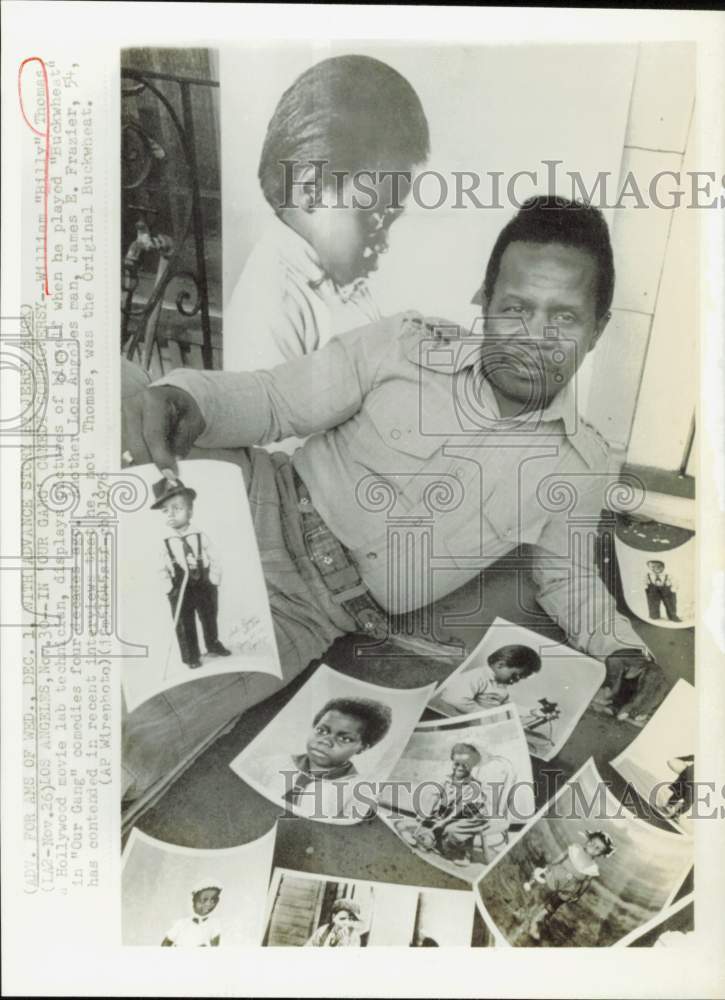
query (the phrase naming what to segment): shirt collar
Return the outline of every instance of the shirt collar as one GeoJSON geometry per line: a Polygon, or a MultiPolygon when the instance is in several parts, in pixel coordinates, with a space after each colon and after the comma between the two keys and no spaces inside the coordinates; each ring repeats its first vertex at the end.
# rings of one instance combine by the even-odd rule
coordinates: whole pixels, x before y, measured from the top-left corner
{"type": "Polygon", "coordinates": [[[308,777],[314,780],[321,779],[328,780],[348,776],[356,772],[352,762],[348,761],[343,764],[326,770],[322,772],[319,771],[312,773],[308,756],[305,753],[297,756],[293,757],[293,761],[298,770],[308,777]]]}
{"type": "Polygon", "coordinates": [[[310,243],[292,228],[283,222],[279,217],[275,216],[271,229],[271,236],[278,249],[288,263],[304,277],[308,284],[316,288],[326,284],[343,302],[348,302],[367,289],[368,283],[366,277],[359,277],[346,286],[339,286],[324,269],[317,253],[310,243]]]}

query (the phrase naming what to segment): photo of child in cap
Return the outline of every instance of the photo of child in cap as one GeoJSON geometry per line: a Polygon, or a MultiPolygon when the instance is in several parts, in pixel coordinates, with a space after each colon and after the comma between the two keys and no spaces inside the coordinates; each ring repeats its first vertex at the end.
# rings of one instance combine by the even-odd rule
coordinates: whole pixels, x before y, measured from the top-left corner
{"type": "Polygon", "coordinates": [[[219,880],[206,877],[199,880],[191,892],[191,914],[177,920],[168,931],[161,943],[162,947],[216,947],[220,945],[221,931],[218,920],[211,915],[218,905],[222,890],[219,880]]]}
{"type": "Polygon", "coordinates": [[[153,484],[154,501],[150,509],[162,511],[171,534],[164,537],[161,555],[161,576],[171,609],[182,662],[192,670],[203,666],[197,631],[197,618],[201,626],[207,656],[231,656],[230,651],[220,642],[218,634],[218,588],[221,581],[221,567],[207,534],[192,527],[196,491],[185,486],[182,481],[165,478],[153,484]]]}
{"type": "Polygon", "coordinates": [[[600,830],[586,830],[584,844],[574,843],[568,845],[565,851],[544,866],[535,868],[531,880],[524,883],[524,890],[528,892],[538,889],[543,897],[543,904],[532,917],[528,933],[537,941],[541,936],[541,927],[562,905],[579,900],[589,887],[593,879],[601,875],[596,859],[609,857],[615,853],[614,842],[608,834],[600,830]]]}
{"type": "Polygon", "coordinates": [[[358,928],[360,921],[360,906],[354,899],[342,898],[335,900],[332,904],[330,912],[330,922],[322,924],[312,935],[306,943],[304,947],[361,947],[362,943],[358,928]]]}
{"type": "Polygon", "coordinates": [[[647,570],[645,578],[645,592],[650,620],[657,620],[661,619],[661,609],[664,607],[668,621],[680,622],[681,618],[677,614],[677,583],[670,573],[666,572],[666,564],[660,560],[648,560],[647,565],[647,570]]]}

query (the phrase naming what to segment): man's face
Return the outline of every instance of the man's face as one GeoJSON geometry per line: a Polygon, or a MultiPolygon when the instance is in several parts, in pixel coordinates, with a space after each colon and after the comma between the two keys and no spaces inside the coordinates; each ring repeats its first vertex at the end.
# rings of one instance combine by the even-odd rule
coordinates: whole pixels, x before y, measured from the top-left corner
{"type": "Polygon", "coordinates": [[[452,776],[455,781],[465,781],[471,774],[471,762],[469,757],[465,754],[456,753],[452,755],[452,776]]]}
{"type": "Polygon", "coordinates": [[[195,913],[200,916],[206,916],[213,911],[219,900],[219,890],[215,888],[206,888],[196,893],[193,898],[193,908],[195,913]]]}
{"type": "Polygon", "coordinates": [[[193,509],[192,505],[186,497],[182,495],[178,495],[167,500],[162,508],[166,519],[167,526],[174,530],[178,530],[187,526],[190,522],[193,509]]]}
{"type": "Polygon", "coordinates": [[[361,179],[365,190],[355,188],[351,180],[346,182],[340,195],[334,188],[324,191],[323,202],[327,207],[315,209],[313,228],[313,242],[323,267],[338,285],[343,286],[378,269],[378,257],[387,251],[389,230],[402,213],[404,201],[409,189],[402,177],[399,181],[399,195],[396,208],[390,178],[374,183],[367,175],[361,179]],[[338,203],[346,207],[333,207],[338,203]],[[359,207],[355,208],[355,198],[359,207]]]}
{"type": "Polygon", "coordinates": [[[495,664],[491,664],[491,669],[498,684],[509,686],[517,683],[525,677],[525,673],[521,668],[513,666],[493,663],[495,664]]]}
{"type": "Polygon", "coordinates": [[[483,371],[498,394],[519,404],[518,413],[544,408],[570,380],[606,325],[607,317],[596,317],[597,265],[593,256],[584,250],[557,244],[540,244],[517,241],[508,245],[503,254],[492,298],[485,306],[485,331],[482,351],[483,371]]]}
{"type": "Polygon", "coordinates": [[[339,711],[333,710],[325,713],[314,727],[308,739],[306,749],[311,765],[316,768],[327,769],[344,764],[354,755],[365,749],[362,737],[363,726],[362,721],[339,711]]]}

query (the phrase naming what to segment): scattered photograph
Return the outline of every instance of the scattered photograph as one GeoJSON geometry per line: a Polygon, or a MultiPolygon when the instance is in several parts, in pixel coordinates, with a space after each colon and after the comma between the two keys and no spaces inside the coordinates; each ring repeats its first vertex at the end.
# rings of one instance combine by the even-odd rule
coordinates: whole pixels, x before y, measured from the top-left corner
{"type": "Polygon", "coordinates": [[[517,706],[530,754],[544,760],[551,760],[559,752],[605,679],[605,669],[602,663],[569,647],[557,644],[534,632],[497,618],[468,658],[437,690],[428,707],[445,716],[466,715],[484,708],[513,704],[517,706]]]}
{"type": "Polygon", "coordinates": [[[392,689],[354,679],[321,665],[309,680],[260,733],[229,765],[235,773],[263,795],[287,809],[309,818],[327,822],[354,822],[364,819],[374,808],[378,784],[388,778],[422,713],[433,689],[432,685],[414,689],[392,689]]]}
{"type": "Polygon", "coordinates": [[[501,943],[516,947],[607,947],[616,945],[671,904],[693,864],[693,841],[635,818],[608,790],[591,758],[545,807],[475,886],[484,919],[501,943]]]}
{"type": "Polygon", "coordinates": [[[685,528],[633,517],[620,518],[615,535],[615,546],[625,600],[630,609],[638,618],[662,628],[677,629],[693,627],[695,616],[695,532],[685,528]]]}
{"type": "Polygon", "coordinates": [[[263,946],[340,947],[364,947],[387,946],[412,947],[471,947],[474,932],[475,902],[471,892],[460,890],[435,889],[350,879],[333,879],[323,876],[278,868],[274,873],[269,892],[263,946]]]}
{"type": "Polygon", "coordinates": [[[621,943],[633,947],[653,947],[688,948],[693,946],[695,939],[694,904],[694,893],[689,893],[639,929],[626,937],[621,943]]]}
{"type": "Polygon", "coordinates": [[[379,798],[379,816],[416,855],[434,866],[471,883],[489,866],[535,813],[531,761],[516,706],[510,704],[451,720],[421,723],[414,731],[379,798]]]}
{"type": "Polygon", "coordinates": [[[147,500],[138,509],[120,516],[120,626],[125,639],[146,648],[146,656],[123,658],[123,688],[128,710],[171,686],[214,674],[253,670],[281,676],[275,638],[259,554],[241,470],[233,464],[204,460],[181,463],[177,480],[163,478],[155,466],[142,466],[132,469],[147,500]]]}
{"type": "Polygon", "coordinates": [[[192,948],[197,947],[246,947],[259,945],[263,929],[262,917],[274,849],[274,829],[254,842],[230,849],[196,850],[159,841],[134,828],[124,851],[122,873],[122,940],[124,945],[192,948]]]}
{"type": "Polygon", "coordinates": [[[694,687],[680,678],[650,721],[636,738],[611,764],[622,775],[644,800],[674,827],[687,835],[692,835],[692,812],[695,795],[694,773],[695,769],[694,749],[696,740],[695,722],[696,718],[696,695],[694,687]]]}

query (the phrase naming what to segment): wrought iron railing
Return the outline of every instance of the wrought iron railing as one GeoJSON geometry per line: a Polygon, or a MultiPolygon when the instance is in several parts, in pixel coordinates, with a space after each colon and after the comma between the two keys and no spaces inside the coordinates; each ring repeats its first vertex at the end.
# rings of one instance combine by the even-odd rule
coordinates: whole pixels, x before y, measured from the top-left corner
{"type": "Polygon", "coordinates": [[[122,209],[127,223],[132,213],[137,236],[125,250],[122,266],[122,304],[121,347],[128,358],[141,360],[145,368],[150,368],[154,349],[162,366],[157,324],[171,282],[180,281],[184,284],[175,299],[176,310],[184,317],[200,316],[202,336],[202,360],[204,368],[212,368],[212,339],[204,223],[202,209],[192,91],[196,87],[219,87],[218,82],[206,79],[185,78],[154,71],[122,68],[122,99],[124,103],[144,95],[152,95],[172,124],[179,143],[190,197],[185,219],[178,234],[154,233],[154,219],[160,211],[150,204],[148,182],[155,165],[162,167],[167,159],[166,149],[137,117],[122,112],[122,209]],[[151,293],[143,299],[137,295],[144,256],[155,251],[160,255],[151,293]],[[172,83],[179,88],[181,115],[159,85],[164,82],[172,83]],[[192,240],[194,267],[184,265],[192,240]]]}

